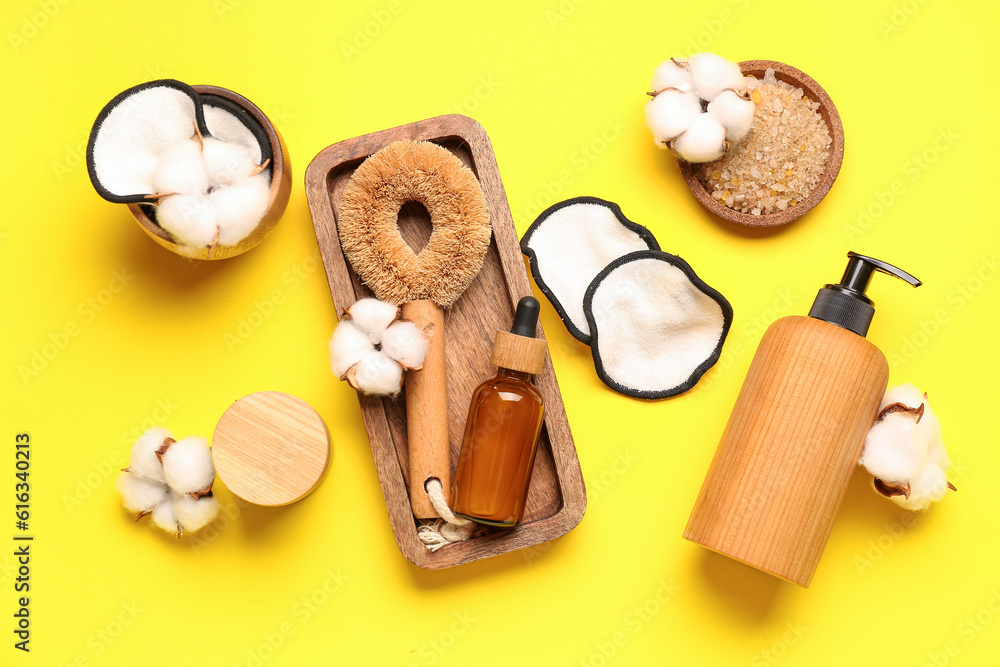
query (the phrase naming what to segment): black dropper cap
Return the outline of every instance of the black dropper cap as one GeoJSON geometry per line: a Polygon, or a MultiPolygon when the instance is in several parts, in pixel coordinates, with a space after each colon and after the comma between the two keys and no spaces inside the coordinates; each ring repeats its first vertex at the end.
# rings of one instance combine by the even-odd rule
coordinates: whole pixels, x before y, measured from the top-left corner
{"type": "Polygon", "coordinates": [[[540,304],[538,300],[531,296],[527,296],[520,299],[517,305],[510,333],[515,335],[532,338],[535,338],[536,327],[540,310],[540,304]]]}
{"type": "Polygon", "coordinates": [[[897,277],[916,287],[921,285],[921,281],[910,274],[886,262],[848,251],[849,263],[839,284],[827,284],[819,292],[809,312],[809,316],[829,322],[865,337],[875,312],[873,301],[867,297],[865,293],[870,283],[873,272],[878,271],[897,277]]]}

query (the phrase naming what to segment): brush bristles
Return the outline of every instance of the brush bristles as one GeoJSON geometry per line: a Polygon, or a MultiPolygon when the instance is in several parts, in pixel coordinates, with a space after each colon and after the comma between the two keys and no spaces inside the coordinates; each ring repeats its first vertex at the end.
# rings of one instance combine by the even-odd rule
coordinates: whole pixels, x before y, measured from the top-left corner
{"type": "Polygon", "coordinates": [[[491,235],[488,207],[479,183],[472,171],[447,149],[429,142],[398,141],[388,145],[366,159],[353,175],[343,194],[338,219],[342,249],[355,271],[380,299],[397,305],[419,299],[429,299],[446,308],[459,297],[481,269],[491,235]],[[418,201],[429,211],[433,229],[426,246],[417,256],[403,239],[396,224],[400,208],[406,201],[418,201]]]}

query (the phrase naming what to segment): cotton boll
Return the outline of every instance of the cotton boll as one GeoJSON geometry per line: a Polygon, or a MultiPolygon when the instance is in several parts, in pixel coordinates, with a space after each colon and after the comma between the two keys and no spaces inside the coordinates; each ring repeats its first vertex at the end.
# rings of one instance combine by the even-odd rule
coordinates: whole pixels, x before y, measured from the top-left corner
{"type": "Polygon", "coordinates": [[[208,199],[216,212],[216,224],[219,232],[218,243],[224,246],[236,245],[254,231],[267,211],[270,195],[270,187],[267,174],[260,173],[232,184],[215,188],[208,194],[208,199]]]}
{"type": "Polygon", "coordinates": [[[746,82],[738,65],[716,54],[705,52],[692,55],[687,61],[696,94],[703,99],[711,101],[721,92],[730,88],[742,93],[746,88],[746,82]]]}
{"type": "Polygon", "coordinates": [[[890,500],[905,509],[912,511],[921,511],[926,509],[934,502],[941,500],[950,488],[945,471],[938,466],[928,465],[915,477],[909,481],[909,498],[904,495],[896,495],[890,496],[890,500]]]}
{"type": "Polygon", "coordinates": [[[422,367],[429,348],[430,342],[423,332],[414,322],[406,320],[400,320],[389,326],[382,335],[381,342],[382,351],[407,369],[418,370],[422,367]]]}
{"type": "Polygon", "coordinates": [[[208,187],[208,176],[203,163],[200,140],[196,138],[191,138],[169,146],[160,154],[152,176],[152,186],[155,194],[192,194],[204,192],[208,187]]]}
{"type": "Polygon", "coordinates": [[[150,516],[153,524],[170,534],[179,537],[182,531],[178,524],[174,510],[172,498],[168,495],[163,501],[153,509],[150,516]]]}
{"type": "Polygon", "coordinates": [[[156,211],[156,217],[158,224],[172,235],[182,245],[193,247],[207,247],[212,244],[218,231],[216,209],[205,194],[175,194],[161,198],[156,211]]]}
{"type": "Polygon", "coordinates": [[[725,153],[725,129],[717,120],[706,112],[697,116],[689,128],[673,141],[672,148],[682,159],[693,163],[714,161],[725,153]]]}
{"type": "Polygon", "coordinates": [[[203,494],[210,490],[215,478],[215,472],[210,452],[205,439],[191,436],[172,444],[161,456],[166,482],[174,492],[182,494],[203,494]]]}
{"type": "Polygon", "coordinates": [[[366,394],[383,395],[396,395],[402,387],[403,377],[403,369],[401,365],[380,351],[373,351],[365,355],[358,364],[352,367],[347,375],[347,379],[352,386],[366,394]]]}
{"type": "Polygon", "coordinates": [[[369,336],[373,344],[380,344],[382,332],[399,317],[400,310],[399,306],[373,298],[367,298],[356,301],[346,312],[358,328],[369,336]]]}
{"type": "Polygon", "coordinates": [[[693,94],[672,90],[668,90],[659,94],[646,103],[645,112],[646,124],[653,135],[655,144],[662,149],[667,149],[666,142],[686,131],[701,113],[701,107],[698,98],[693,94]]]}
{"type": "Polygon", "coordinates": [[[655,69],[653,76],[651,86],[651,91],[655,93],[663,90],[667,88],[674,88],[680,91],[689,93],[694,91],[694,87],[691,74],[687,67],[679,64],[672,59],[664,62],[655,69]]]}
{"type": "Polygon", "coordinates": [[[115,486],[121,494],[125,508],[131,512],[142,514],[150,512],[165,499],[169,489],[160,483],[125,472],[118,477],[115,486]]]}
{"type": "Polygon", "coordinates": [[[175,494],[172,498],[174,515],[184,533],[192,533],[198,531],[209,523],[219,514],[219,504],[216,498],[212,496],[195,499],[188,495],[179,495],[175,494]]]}
{"type": "Polygon", "coordinates": [[[165,484],[162,466],[156,453],[164,444],[167,439],[171,439],[170,432],[160,427],[152,427],[142,434],[131,448],[129,470],[133,475],[165,484]]]}
{"type": "Polygon", "coordinates": [[[339,323],[335,329],[329,343],[331,368],[335,376],[342,379],[350,367],[357,363],[367,354],[375,351],[375,347],[366,333],[360,330],[352,320],[346,320],[339,323]]]}
{"type": "Polygon", "coordinates": [[[889,415],[871,428],[868,435],[860,463],[874,476],[893,485],[903,486],[923,468],[928,451],[927,444],[917,437],[917,424],[911,416],[901,413],[889,415]]]}
{"type": "Polygon", "coordinates": [[[876,424],[869,430],[860,462],[874,477],[874,489],[902,507],[916,511],[924,509],[931,503],[941,499],[949,488],[954,489],[947,480],[947,473],[950,463],[941,435],[939,422],[931,410],[925,394],[911,385],[904,385],[887,390],[876,424]]]}
{"type": "Polygon", "coordinates": [[[708,104],[707,113],[711,115],[726,128],[726,139],[730,141],[740,141],[750,130],[754,115],[755,106],[752,101],[744,98],[729,89],[722,92],[708,104]]]}
{"type": "Polygon", "coordinates": [[[248,177],[256,166],[246,148],[239,144],[223,141],[209,137],[205,137],[202,152],[204,166],[210,186],[227,186],[243,180],[248,177]]]}

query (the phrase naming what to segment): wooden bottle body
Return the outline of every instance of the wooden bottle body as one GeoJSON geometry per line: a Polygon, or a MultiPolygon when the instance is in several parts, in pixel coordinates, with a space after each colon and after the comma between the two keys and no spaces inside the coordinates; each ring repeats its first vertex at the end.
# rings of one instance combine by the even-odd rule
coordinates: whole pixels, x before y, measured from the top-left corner
{"type": "Polygon", "coordinates": [[[865,435],[873,423],[888,382],[888,365],[882,352],[863,337],[827,322],[810,317],[790,316],[774,322],[763,336],[718,447],[684,533],[685,538],[784,579],[808,587],[817,566],[864,445],[865,435]]]}

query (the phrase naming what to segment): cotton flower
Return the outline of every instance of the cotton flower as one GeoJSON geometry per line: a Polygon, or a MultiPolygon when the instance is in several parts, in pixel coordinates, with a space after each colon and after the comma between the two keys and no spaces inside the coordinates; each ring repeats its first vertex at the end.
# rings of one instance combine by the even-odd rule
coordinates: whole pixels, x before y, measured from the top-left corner
{"type": "Polygon", "coordinates": [[[714,161],[719,158],[728,150],[730,145],[746,136],[751,127],[754,113],[754,103],[747,95],[747,82],[738,65],[712,53],[697,53],[686,60],[670,59],[659,66],[654,73],[650,95],[654,98],[647,103],[645,110],[646,123],[658,147],[672,149],[680,159],[693,163],[714,161]]]}
{"type": "Polygon", "coordinates": [[[122,495],[123,504],[128,511],[137,513],[137,520],[149,515],[153,524],[178,537],[184,533],[195,532],[213,520],[218,512],[218,502],[212,495],[211,488],[216,475],[207,443],[203,438],[189,437],[176,442],[165,429],[154,427],[145,432],[132,447],[130,466],[124,469],[116,482],[116,487],[122,495]]]}
{"type": "Polygon", "coordinates": [[[927,396],[909,383],[890,389],[886,392],[876,424],[869,431],[860,463],[874,476],[873,485],[877,491],[905,509],[917,511],[926,509],[930,504],[943,498],[948,489],[956,489],[948,482],[946,473],[951,464],[941,436],[940,425],[927,400],[927,396]]]}
{"type": "Polygon", "coordinates": [[[194,136],[167,147],[158,157],[152,181],[156,193],[148,198],[157,200],[156,222],[182,245],[194,249],[208,247],[211,253],[218,244],[229,246],[236,245],[256,229],[267,210],[270,194],[270,177],[263,172],[268,162],[256,165],[243,146],[210,137],[203,137],[196,124],[194,136]]]}
{"type": "Polygon", "coordinates": [[[404,370],[420,370],[429,348],[429,336],[411,321],[399,319],[400,311],[398,306],[372,298],[358,301],[344,312],[344,318],[334,330],[329,343],[331,368],[335,376],[346,381],[354,388],[366,394],[395,396],[402,387],[404,370]]]}

